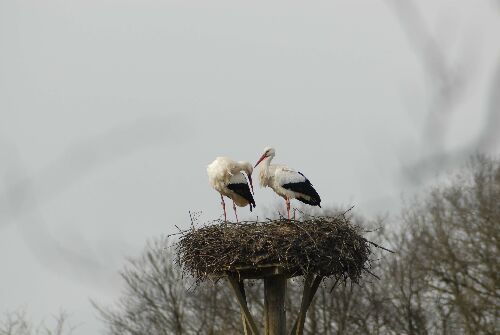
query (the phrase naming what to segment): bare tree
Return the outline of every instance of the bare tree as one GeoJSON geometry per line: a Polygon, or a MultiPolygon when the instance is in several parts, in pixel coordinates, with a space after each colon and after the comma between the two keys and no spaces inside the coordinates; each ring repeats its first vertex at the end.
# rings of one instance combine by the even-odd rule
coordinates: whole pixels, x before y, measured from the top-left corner
{"type": "Polygon", "coordinates": [[[471,334],[481,333],[488,334],[498,333],[499,329],[498,323],[500,295],[499,265],[500,225],[500,162],[483,156],[478,156],[471,160],[469,170],[462,174],[449,186],[435,189],[424,203],[415,206],[408,211],[405,220],[407,224],[416,227],[413,238],[415,244],[422,245],[415,267],[426,274],[428,294],[438,302],[442,316],[454,321],[441,320],[443,324],[459,324],[464,333],[471,334]]]}
{"type": "Polygon", "coordinates": [[[68,335],[73,333],[74,327],[68,324],[68,315],[63,312],[60,313],[54,317],[55,324],[51,327],[47,326],[45,322],[43,322],[38,325],[33,324],[28,318],[26,311],[21,309],[17,311],[6,313],[2,321],[0,319],[0,335],[68,335]]]}
{"type": "Polygon", "coordinates": [[[113,307],[103,307],[93,302],[107,326],[110,334],[213,334],[223,334],[238,333],[241,328],[241,322],[239,318],[239,308],[225,285],[221,283],[209,283],[197,286],[188,278],[184,277],[181,271],[174,263],[174,256],[167,240],[159,239],[148,244],[142,256],[137,259],[130,260],[128,265],[121,275],[126,284],[125,292],[121,299],[113,307]]]}
{"type": "Polygon", "coordinates": [[[498,276],[499,270],[500,205],[500,161],[482,156],[472,158],[469,166],[445,185],[433,188],[422,202],[415,202],[403,211],[401,228],[390,233],[379,231],[379,238],[397,252],[380,259],[374,271],[380,276],[380,280],[371,280],[359,285],[338,285],[331,294],[324,289],[320,289],[308,317],[307,331],[312,334],[498,334],[498,312],[500,282],[498,276]]]}

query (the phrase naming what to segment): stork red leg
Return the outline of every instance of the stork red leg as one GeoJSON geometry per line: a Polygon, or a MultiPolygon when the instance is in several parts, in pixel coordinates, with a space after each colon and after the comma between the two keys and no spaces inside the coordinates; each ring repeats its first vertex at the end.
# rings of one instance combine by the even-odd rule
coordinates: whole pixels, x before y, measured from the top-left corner
{"type": "Polygon", "coordinates": [[[226,212],[224,199],[222,193],[221,196],[221,201],[222,201],[221,203],[223,208],[224,214],[224,218],[226,222],[227,220],[227,216],[226,212]]]}
{"type": "Polygon", "coordinates": [[[233,207],[236,219],[237,224],[239,222],[236,209],[236,206],[233,200],[233,207]]]}
{"type": "Polygon", "coordinates": [[[288,220],[290,220],[290,202],[289,198],[287,198],[285,199],[286,203],[287,210],[288,220]]]}

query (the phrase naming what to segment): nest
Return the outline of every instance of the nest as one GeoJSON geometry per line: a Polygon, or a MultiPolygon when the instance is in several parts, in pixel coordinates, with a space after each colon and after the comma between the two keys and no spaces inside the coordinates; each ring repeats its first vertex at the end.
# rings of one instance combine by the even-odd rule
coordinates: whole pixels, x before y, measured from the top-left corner
{"type": "Polygon", "coordinates": [[[280,267],[290,277],[306,274],[314,274],[357,282],[364,272],[369,272],[371,246],[378,246],[361,236],[359,228],[353,225],[345,215],[334,217],[312,217],[300,221],[284,219],[238,223],[222,222],[198,228],[193,228],[183,232],[177,244],[177,263],[198,282],[208,279],[217,280],[231,272],[238,273],[243,269],[267,267],[271,265],[280,267]]]}

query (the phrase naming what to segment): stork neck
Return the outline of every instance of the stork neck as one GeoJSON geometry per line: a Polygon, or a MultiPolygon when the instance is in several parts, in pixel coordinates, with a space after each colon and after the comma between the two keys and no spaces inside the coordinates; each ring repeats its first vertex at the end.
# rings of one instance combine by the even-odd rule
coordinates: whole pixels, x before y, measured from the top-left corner
{"type": "Polygon", "coordinates": [[[261,186],[267,186],[269,182],[269,169],[271,161],[273,157],[271,156],[262,161],[259,173],[260,180],[261,186]]]}
{"type": "Polygon", "coordinates": [[[271,156],[267,158],[262,162],[263,164],[263,168],[267,169],[266,170],[268,169],[273,158],[273,156],[271,156]]]}

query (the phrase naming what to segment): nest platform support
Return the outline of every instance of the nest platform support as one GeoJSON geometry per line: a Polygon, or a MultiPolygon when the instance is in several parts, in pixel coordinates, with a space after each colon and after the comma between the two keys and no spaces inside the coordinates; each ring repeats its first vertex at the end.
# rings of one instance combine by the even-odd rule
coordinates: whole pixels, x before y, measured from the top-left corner
{"type": "Polygon", "coordinates": [[[265,324],[265,335],[285,335],[286,327],[285,297],[287,278],[283,274],[275,275],[264,278],[264,302],[265,324]]]}
{"type": "Polygon", "coordinates": [[[312,217],[301,221],[281,219],[262,222],[245,222],[237,224],[222,222],[188,230],[183,233],[177,244],[177,261],[185,273],[194,277],[196,281],[227,279],[240,307],[244,335],[260,335],[261,331],[250,312],[247,303],[244,285],[246,279],[259,279],[264,281],[264,335],[299,335],[303,334],[307,311],[322,280],[327,277],[358,282],[363,273],[369,273],[369,261],[372,246],[376,245],[362,237],[359,231],[343,214],[336,217],[312,217]],[[304,285],[299,312],[295,319],[292,329],[287,333],[285,303],[287,279],[298,276],[304,276],[304,285]]]}
{"type": "Polygon", "coordinates": [[[249,334],[258,335],[259,333],[258,329],[249,310],[247,305],[246,298],[243,281],[238,279],[234,274],[228,274],[228,280],[235,295],[241,311],[243,327],[245,335],[249,334]]]}
{"type": "MultiPolygon", "coordinates": [[[[264,315],[265,335],[286,335],[286,320],[285,301],[288,276],[281,266],[273,265],[267,267],[261,267],[257,272],[263,275],[257,278],[257,273],[246,268],[239,273],[235,272],[228,272],[227,278],[240,307],[244,332],[245,335],[256,335],[260,333],[253,318],[248,308],[245,295],[244,284],[245,279],[262,279],[264,282],[264,315]]],[[[320,275],[309,274],[305,276],[303,293],[299,313],[296,317],[293,327],[289,333],[291,335],[299,335],[303,334],[306,315],[307,311],[320,284],[324,277],[320,275]]]]}

